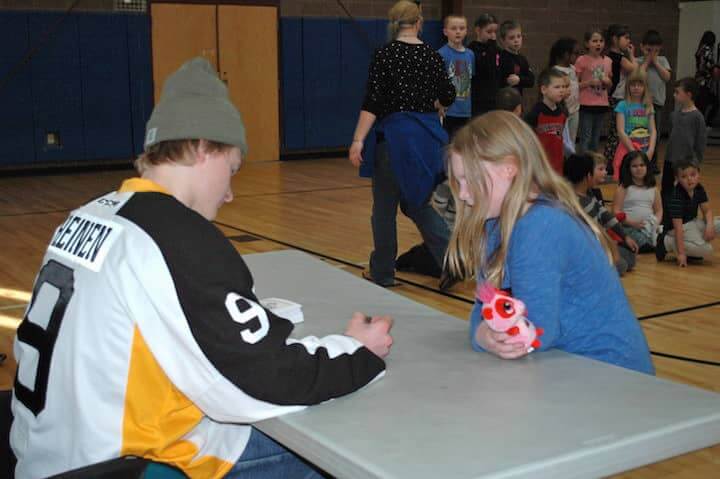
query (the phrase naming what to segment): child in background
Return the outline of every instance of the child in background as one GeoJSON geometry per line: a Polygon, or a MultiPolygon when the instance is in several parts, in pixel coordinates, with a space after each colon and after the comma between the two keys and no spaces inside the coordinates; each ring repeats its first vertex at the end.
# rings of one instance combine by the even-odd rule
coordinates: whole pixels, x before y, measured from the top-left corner
{"type": "MultiPolygon", "coordinates": [[[[644,35],[641,42],[640,47],[642,55],[636,58],[637,64],[640,65],[640,69],[647,73],[647,83],[652,98],[657,136],[657,142],[659,143],[662,132],[661,126],[662,112],[666,99],[666,83],[671,79],[671,67],[666,57],[661,55],[663,42],[659,33],[654,30],[648,30],[644,35]]],[[[659,174],[660,171],[657,165],[657,155],[650,158],[651,166],[653,174],[659,174]]]]}
{"type": "Polygon", "coordinates": [[[579,57],[575,63],[575,67],[579,81],[580,116],[579,125],[579,148],[580,152],[594,151],[598,149],[600,133],[605,115],[608,109],[608,95],[607,90],[612,84],[610,77],[612,70],[611,60],[603,55],[605,41],[602,32],[596,29],[585,33],[585,45],[588,53],[579,57]]]}
{"type": "Polygon", "coordinates": [[[451,80],[456,90],[455,100],[447,109],[443,109],[444,117],[443,126],[448,133],[449,138],[470,119],[472,110],[471,95],[471,81],[475,64],[475,57],[473,52],[464,46],[464,41],[467,34],[467,20],[464,16],[450,15],[445,18],[443,33],[448,39],[448,43],[442,47],[438,51],[443,58],[448,76],[451,80]]]}
{"type": "Polygon", "coordinates": [[[621,275],[635,267],[635,254],[638,250],[638,246],[632,238],[626,235],[620,224],[613,214],[604,207],[591,190],[597,186],[594,175],[595,165],[593,158],[588,154],[572,155],[565,164],[564,174],[571,184],[585,213],[607,231],[608,235],[618,244],[618,256],[615,263],[617,272],[621,275]]]}
{"type": "Polygon", "coordinates": [[[498,110],[509,111],[522,118],[523,111],[522,104],[522,97],[514,87],[505,87],[498,90],[495,101],[497,111],[498,110]]]}
{"type": "Polygon", "coordinates": [[[589,194],[595,197],[602,206],[606,206],[602,191],[599,187],[599,185],[603,185],[607,179],[607,159],[600,153],[590,151],[585,154],[589,155],[593,160],[594,167],[593,172],[592,184],[597,186],[588,188],[589,194]]]}
{"type": "Polygon", "coordinates": [[[704,116],[696,107],[694,101],[699,92],[699,85],[694,79],[689,77],[677,81],[674,91],[675,104],[677,109],[670,115],[671,129],[668,143],[666,147],[661,186],[661,192],[663,199],[672,193],[675,177],[673,163],[679,160],[687,158],[694,158],[698,163],[702,162],[706,141],[707,134],[704,116]]]}
{"type": "Polygon", "coordinates": [[[619,141],[613,162],[614,179],[619,180],[621,163],[628,152],[635,151],[642,151],[649,158],[654,157],[657,137],[652,99],[646,80],[646,73],[638,69],[630,74],[625,83],[625,99],[619,102],[615,108],[617,134],[619,141]]]}
{"type": "Polygon", "coordinates": [[[674,253],[679,267],[686,267],[689,259],[701,260],[713,254],[713,247],[709,242],[713,240],[720,231],[720,217],[713,217],[707,193],[700,183],[700,166],[693,158],[686,158],[678,161],[674,164],[677,182],[667,202],[667,209],[664,219],[663,232],[657,237],[656,256],[659,261],[663,261],[668,253],[674,253]],[[698,218],[698,206],[702,212],[703,219],[698,218]]]}
{"type": "Polygon", "coordinates": [[[500,53],[496,41],[498,22],[494,15],[485,13],[479,16],[475,23],[475,29],[476,41],[471,42],[468,47],[475,54],[475,67],[472,82],[472,115],[476,116],[495,109],[495,99],[498,89],[498,72],[500,53]]]}
{"type": "Polygon", "coordinates": [[[565,104],[568,114],[567,124],[569,132],[569,137],[573,143],[577,140],[577,135],[579,123],[579,112],[580,108],[579,97],[579,84],[574,64],[579,54],[578,43],[574,38],[564,37],[557,40],[552,47],[550,53],[549,67],[558,69],[567,75],[570,83],[569,88],[569,94],[565,100],[565,104]]]}
{"type": "MultiPolygon", "coordinates": [[[[606,43],[608,47],[607,56],[611,59],[612,69],[612,84],[609,89],[609,103],[610,111],[613,112],[618,102],[625,97],[625,81],[628,75],[636,69],[637,65],[634,55],[634,47],[631,41],[629,27],[625,25],[614,24],[609,26],[606,35],[606,43]]],[[[616,116],[611,113],[604,152],[605,156],[609,159],[613,159],[618,143],[616,124],[616,116]]],[[[612,163],[610,173],[614,173],[612,163]]]]}
{"type": "MultiPolygon", "coordinates": [[[[449,179],[457,207],[456,223],[446,259],[453,272],[461,278],[476,277],[479,282],[512,291],[512,295],[526,304],[532,323],[544,330],[542,344],[534,354],[553,348],[650,374],[654,372],[646,341],[612,264],[614,247],[604,231],[582,209],[572,188],[553,171],[535,134],[521,119],[509,112],[493,111],[475,119],[457,132],[449,149],[450,157],[449,179]]],[[[523,345],[508,343],[509,335],[491,331],[481,317],[482,303],[477,301],[470,316],[470,342],[475,351],[486,351],[505,359],[519,358],[529,353],[523,345]]]]}
{"type": "Polygon", "coordinates": [[[567,114],[563,101],[566,95],[565,81],[568,75],[557,69],[552,68],[542,71],[539,77],[541,99],[524,118],[535,132],[544,148],[551,165],[560,176],[563,170],[564,154],[563,133],[567,119],[567,114]]]}
{"type": "Polygon", "coordinates": [[[522,95],[524,88],[528,88],[533,86],[535,81],[534,75],[530,68],[528,61],[520,52],[523,41],[521,25],[517,21],[510,20],[502,23],[499,30],[501,42],[503,48],[500,53],[499,62],[499,88],[510,86],[516,89],[522,95]]]}
{"type": "Polygon", "coordinates": [[[616,217],[621,223],[626,234],[634,239],[640,248],[639,252],[648,252],[654,250],[663,214],[662,201],[656,185],[655,177],[652,173],[647,155],[640,151],[631,151],[625,155],[620,168],[620,181],[613,198],[613,211],[616,217]]]}

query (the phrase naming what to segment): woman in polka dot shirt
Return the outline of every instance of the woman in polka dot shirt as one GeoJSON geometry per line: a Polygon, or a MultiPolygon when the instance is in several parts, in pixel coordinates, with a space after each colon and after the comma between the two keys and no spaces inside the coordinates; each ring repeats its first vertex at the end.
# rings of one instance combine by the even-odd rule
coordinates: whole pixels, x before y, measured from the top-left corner
{"type": "Polygon", "coordinates": [[[375,149],[374,162],[369,159],[360,170],[372,170],[373,198],[372,222],[374,246],[367,278],[383,286],[393,286],[397,248],[396,218],[398,205],[403,213],[413,220],[437,263],[441,266],[447,246],[449,234],[446,224],[428,202],[432,190],[444,176],[442,150],[448,136],[443,132],[437,111],[452,104],[455,97],[455,89],[445,70],[443,59],[433,48],[423,43],[418,36],[423,22],[419,6],[413,2],[403,0],[396,3],[389,12],[389,27],[391,42],[377,50],[370,66],[366,94],[349,151],[350,163],[359,168],[363,162],[363,150],[375,149]],[[375,124],[375,131],[369,136],[375,124]]]}

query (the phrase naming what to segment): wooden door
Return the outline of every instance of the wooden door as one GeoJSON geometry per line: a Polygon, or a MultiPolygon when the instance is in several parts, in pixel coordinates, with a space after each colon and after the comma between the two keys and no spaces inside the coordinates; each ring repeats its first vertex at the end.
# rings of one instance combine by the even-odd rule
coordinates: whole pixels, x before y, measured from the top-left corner
{"type": "Polygon", "coordinates": [[[219,5],[218,12],[219,64],[221,78],[227,83],[232,101],[240,111],[246,126],[249,149],[248,161],[263,161],[279,159],[279,96],[277,7],[227,5],[219,5]]]}
{"type": "Polygon", "coordinates": [[[165,79],[185,62],[193,57],[202,56],[208,59],[217,70],[217,56],[216,5],[208,5],[151,3],[153,75],[155,104],[159,101],[165,79]]]}

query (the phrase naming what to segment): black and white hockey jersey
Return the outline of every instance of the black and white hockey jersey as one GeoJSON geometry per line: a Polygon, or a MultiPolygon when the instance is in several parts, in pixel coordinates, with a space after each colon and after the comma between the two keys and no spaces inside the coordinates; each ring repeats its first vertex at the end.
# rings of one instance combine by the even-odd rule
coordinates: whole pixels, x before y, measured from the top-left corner
{"type": "Polygon", "coordinates": [[[11,430],[11,445],[18,459],[16,474],[19,479],[43,477],[123,455],[136,455],[175,465],[192,478],[223,477],[242,454],[250,434],[249,423],[293,411],[355,391],[384,374],[384,362],[354,339],[343,335],[289,339],[294,325],[260,306],[253,290],[253,279],[244,261],[219,229],[147,179],[127,180],[118,191],[105,195],[72,212],[54,234],[34,286],[32,298],[14,344],[18,366],[12,406],[15,419],[11,430]]]}

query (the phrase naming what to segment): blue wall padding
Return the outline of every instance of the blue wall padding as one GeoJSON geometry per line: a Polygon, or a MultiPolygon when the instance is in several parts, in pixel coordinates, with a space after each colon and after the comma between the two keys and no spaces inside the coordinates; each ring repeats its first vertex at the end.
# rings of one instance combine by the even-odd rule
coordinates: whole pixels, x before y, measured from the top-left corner
{"type": "Polygon", "coordinates": [[[376,25],[376,20],[359,20],[355,22],[343,19],[341,23],[341,63],[339,83],[341,87],[336,120],[339,146],[346,146],[351,141],[358,115],[363,101],[367,79],[368,69],[374,51],[378,45],[375,37],[376,25]]]}
{"type": "MultiPolygon", "coordinates": [[[[387,19],[359,19],[354,22],[344,18],[285,17],[281,19],[282,109],[282,144],[284,151],[323,149],[345,147],[350,144],[365,92],[369,63],[375,49],[387,42],[387,19]]],[[[437,21],[425,21],[423,39],[434,48],[439,48],[444,42],[441,23],[437,21]]]]}
{"type": "MultiPolygon", "coordinates": [[[[78,36],[78,15],[70,15],[65,18],[61,28],[56,32],[51,41],[46,42],[32,59],[30,67],[33,96],[34,133],[36,161],[40,162],[73,161],[85,158],[83,133],[84,125],[82,116],[81,75],[78,36]],[[46,138],[49,132],[58,132],[62,147],[47,146],[46,138]]],[[[43,34],[55,25],[63,14],[59,13],[30,13],[29,17],[30,35],[30,45],[36,45],[41,41],[43,34]]]]}
{"type": "Polygon", "coordinates": [[[423,28],[422,39],[436,50],[443,46],[447,41],[442,32],[443,29],[441,21],[424,21],[423,28]]]}
{"type": "Polygon", "coordinates": [[[132,129],[130,99],[130,83],[128,73],[128,52],[127,23],[123,16],[103,14],[86,14],[78,17],[78,26],[80,53],[82,89],[82,105],[86,159],[96,159],[126,157],[132,157],[132,129]]]}
{"type": "Polygon", "coordinates": [[[150,19],[148,15],[127,15],[127,33],[130,98],[131,110],[133,154],[137,155],[143,151],[144,136],[146,123],[152,112],[154,90],[153,86],[151,46],[150,42],[151,34],[150,19]]]}
{"type": "Polygon", "coordinates": [[[304,92],[305,148],[322,148],[330,146],[337,146],[340,133],[338,126],[338,103],[343,85],[340,84],[340,24],[339,19],[315,19],[310,22],[304,19],[303,32],[303,64],[304,92]]]}
{"type": "Polygon", "coordinates": [[[77,162],[87,160],[128,159],[141,151],[145,126],[153,107],[153,90],[149,16],[133,14],[79,13],[36,12],[0,11],[0,143],[0,166],[38,163],[77,162]],[[49,132],[58,132],[61,146],[46,145],[49,132]],[[31,49],[35,52],[30,61],[21,66],[21,62],[31,49]],[[62,17],[62,24],[53,35],[47,37],[47,32],[54,29],[62,17]],[[7,73],[16,68],[15,73],[6,81],[7,73]]]}
{"type": "Polygon", "coordinates": [[[303,64],[302,33],[303,23],[300,18],[281,19],[281,59],[282,123],[281,127],[283,148],[289,150],[303,149],[305,145],[305,135],[303,83],[303,64]]]}
{"type": "MultiPolygon", "coordinates": [[[[129,158],[142,152],[145,126],[153,108],[153,92],[150,19],[148,15],[93,13],[82,12],[67,14],[59,30],[49,39],[44,36],[64,14],[59,12],[0,11],[0,82],[22,60],[30,49],[39,46],[35,56],[0,87],[0,143],[0,166],[55,162],[129,158]],[[51,132],[59,133],[61,146],[47,146],[47,135],[51,132]]],[[[369,63],[374,50],[387,42],[387,20],[380,19],[312,18],[282,17],[281,22],[281,77],[282,147],[284,151],[322,149],[344,147],[350,143],[365,91],[369,63]]],[[[425,21],[423,39],[436,49],[443,44],[439,21],[425,21]]]]}
{"type": "Polygon", "coordinates": [[[33,163],[35,156],[33,134],[33,123],[32,94],[29,67],[13,70],[24,57],[28,48],[28,19],[26,13],[12,12],[0,16],[0,78],[3,82],[0,86],[0,141],[2,146],[0,150],[0,166],[33,163]]]}

